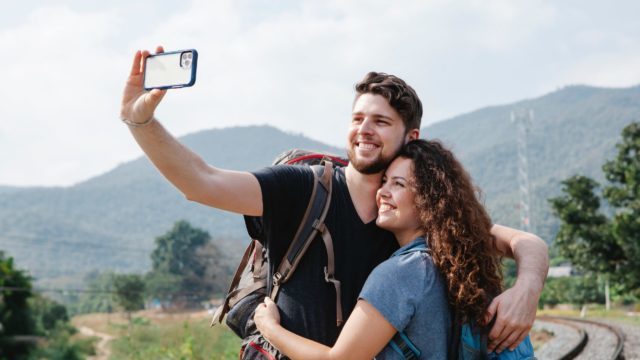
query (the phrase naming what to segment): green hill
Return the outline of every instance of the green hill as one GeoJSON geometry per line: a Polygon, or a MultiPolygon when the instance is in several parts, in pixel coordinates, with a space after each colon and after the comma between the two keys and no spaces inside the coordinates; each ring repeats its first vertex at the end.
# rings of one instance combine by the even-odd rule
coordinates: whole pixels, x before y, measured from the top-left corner
{"type": "MultiPolygon", "coordinates": [[[[210,232],[214,240],[234,258],[240,256],[239,250],[247,242],[242,217],[189,202],[143,157],[121,165],[105,174],[68,188],[13,188],[0,192],[0,247],[16,258],[21,267],[26,268],[39,279],[49,279],[83,273],[92,269],[114,269],[132,271],[146,271],[150,265],[149,255],[153,247],[153,239],[171,228],[175,220],[184,219],[210,232]]],[[[294,147],[339,153],[340,150],[296,134],[288,134],[269,126],[253,126],[203,131],[185,136],[179,139],[211,163],[221,167],[243,170],[257,169],[269,165],[279,153],[294,147]]]]}
{"type": "Polygon", "coordinates": [[[422,136],[429,138],[438,138],[451,145],[486,195],[486,203],[495,222],[513,226],[519,226],[517,163],[517,138],[516,127],[510,121],[510,112],[515,109],[533,109],[535,118],[530,128],[528,140],[529,174],[531,191],[532,223],[536,232],[548,241],[552,240],[557,230],[558,223],[551,215],[547,199],[560,193],[560,182],[573,174],[582,173],[602,181],[601,167],[605,160],[613,158],[615,145],[619,140],[621,130],[630,122],[640,120],[640,86],[622,89],[608,89],[583,86],[571,86],[541,97],[501,106],[490,107],[459,116],[423,129],[422,136]]]}
{"type": "MultiPolygon", "coordinates": [[[[154,238],[168,230],[177,219],[185,219],[211,233],[215,241],[225,249],[233,263],[246,239],[242,218],[187,201],[143,157],[123,164],[108,172],[71,187],[59,188],[28,188],[0,187],[0,248],[15,257],[20,267],[29,269],[40,281],[82,274],[92,269],[113,269],[127,271],[146,271],[149,267],[149,257],[154,238]]],[[[574,173],[583,173],[601,180],[600,167],[606,159],[611,158],[621,129],[632,120],[640,120],[640,87],[621,89],[607,89],[582,86],[571,86],[538,98],[501,106],[488,107],[425,127],[421,132],[424,137],[441,139],[452,147],[465,164],[478,184],[484,191],[487,205],[495,222],[518,227],[517,156],[516,129],[508,117],[513,109],[530,108],[536,113],[529,135],[529,157],[534,231],[550,242],[557,228],[557,222],[552,218],[546,199],[559,193],[559,182],[574,173]]],[[[203,131],[182,137],[181,141],[204,157],[206,161],[220,167],[242,170],[253,170],[269,164],[277,154],[294,147],[341,153],[341,150],[298,135],[286,133],[269,126],[252,126],[203,131]]]]}

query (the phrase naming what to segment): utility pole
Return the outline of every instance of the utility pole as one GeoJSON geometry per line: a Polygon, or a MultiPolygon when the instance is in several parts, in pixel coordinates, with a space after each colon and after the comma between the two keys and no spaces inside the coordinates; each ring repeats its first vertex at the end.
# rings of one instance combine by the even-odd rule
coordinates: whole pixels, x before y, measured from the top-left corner
{"type": "Polygon", "coordinates": [[[529,109],[522,109],[520,110],[511,112],[511,122],[515,124],[517,129],[518,163],[518,181],[520,196],[520,218],[522,229],[531,233],[532,227],[530,209],[530,191],[529,180],[528,157],[528,135],[534,116],[533,110],[529,109]]]}

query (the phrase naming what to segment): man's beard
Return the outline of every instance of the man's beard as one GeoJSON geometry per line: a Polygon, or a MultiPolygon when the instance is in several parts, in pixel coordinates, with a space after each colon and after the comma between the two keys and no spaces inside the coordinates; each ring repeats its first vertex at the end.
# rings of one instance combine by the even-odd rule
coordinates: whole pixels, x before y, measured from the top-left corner
{"type": "Polygon", "coordinates": [[[376,174],[381,172],[385,170],[393,160],[393,157],[385,158],[380,155],[373,162],[356,161],[355,151],[351,147],[347,152],[348,158],[353,167],[359,172],[366,175],[376,174]]]}

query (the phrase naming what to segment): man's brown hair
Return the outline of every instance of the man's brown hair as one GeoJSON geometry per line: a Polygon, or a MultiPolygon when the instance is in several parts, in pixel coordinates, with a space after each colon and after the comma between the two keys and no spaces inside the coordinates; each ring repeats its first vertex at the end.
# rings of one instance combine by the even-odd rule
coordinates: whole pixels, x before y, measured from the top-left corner
{"type": "Polygon", "coordinates": [[[363,94],[370,93],[383,96],[389,103],[402,117],[407,132],[413,129],[420,129],[421,119],[423,111],[421,102],[414,89],[403,80],[395,76],[384,73],[374,72],[369,72],[362,80],[355,85],[356,94],[356,99],[363,94]]]}

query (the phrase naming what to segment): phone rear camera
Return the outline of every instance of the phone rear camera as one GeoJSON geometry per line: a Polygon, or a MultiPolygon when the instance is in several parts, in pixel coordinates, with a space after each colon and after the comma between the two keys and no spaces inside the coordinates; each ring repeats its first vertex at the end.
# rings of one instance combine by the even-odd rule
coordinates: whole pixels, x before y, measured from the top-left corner
{"type": "Polygon", "coordinates": [[[187,57],[188,59],[192,59],[192,54],[190,51],[188,54],[187,52],[187,57]]]}
{"type": "Polygon", "coordinates": [[[186,67],[188,68],[191,64],[191,60],[185,60],[184,63],[185,67],[186,67]]]}

